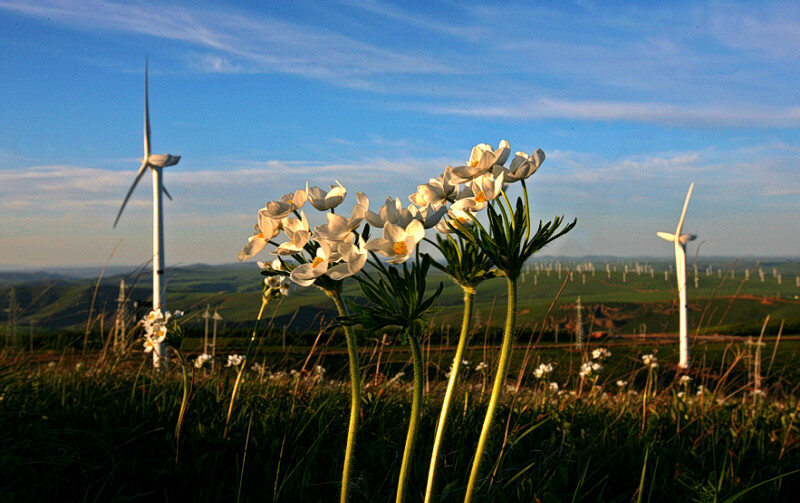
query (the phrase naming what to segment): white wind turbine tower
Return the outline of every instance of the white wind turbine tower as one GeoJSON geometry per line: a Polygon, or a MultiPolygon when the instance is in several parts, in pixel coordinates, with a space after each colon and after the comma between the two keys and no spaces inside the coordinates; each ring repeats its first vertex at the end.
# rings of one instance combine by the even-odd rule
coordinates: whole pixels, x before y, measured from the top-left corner
{"type": "MultiPolygon", "coordinates": [[[[150,131],[148,93],[148,68],[146,59],[145,73],[144,116],[144,155],[141,166],[121,206],[114,223],[115,228],[127,203],[136,186],[149,167],[153,177],[153,294],[152,303],[153,309],[160,309],[165,310],[165,287],[163,280],[165,263],[162,200],[162,191],[171,201],[171,197],[162,184],[162,168],[175,165],[179,162],[181,156],[174,156],[170,154],[151,154],[150,147],[150,131]]],[[[166,352],[166,344],[161,343],[160,347],[156,347],[153,352],[153,365],[158,368],[162,359],[166,352]]]]}
{"type": "Polygon", "coordinates": [[[686,285],[686,259],[685,246],[687,242],[696,238],[696,236],[691,234],[681,234],[683,224],[694,185],[693,182],[689,188],[678,225],[674,234],[670,234],[665,232],[657,232],[657,235],[663,239],[674,243],[675,254],[676,258],[676,272],[679,297],[679,327],[680,331],[679,342],[679,367],[684,370],[689,368],[688,314],[687,290],[686,285]]]}

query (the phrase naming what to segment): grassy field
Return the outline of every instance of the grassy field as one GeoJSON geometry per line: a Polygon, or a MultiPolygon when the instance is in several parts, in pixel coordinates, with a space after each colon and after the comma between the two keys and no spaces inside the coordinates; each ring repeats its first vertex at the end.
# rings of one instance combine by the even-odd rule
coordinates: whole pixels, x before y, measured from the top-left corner
{"type": "MultiPolygon", "coordinates": [[[[248,371],[227,437],[223,430],[235,371],[223,366],[194,372],[191,400],[178,447],[175,432],[182,383],[174,361],[170,372],[155,374],[137,349],[123,357],[72,352],[3,353],[0,390],[0,500],[13,501],[336,501],[349,404],[343,355],[323,343],[316,348],[263,348],[248,371]]],[[[690,384],[676,381],[674,345],[621,340],[603,345],[612,351],[595,383],[578,378],[577,368],[588,354],[551,344],[517,348],[488,458],[490,463],[480,489],[480,501],[733,501],[792,501],[800,485],[799,404],[796,397],[799,342],[782,340],[773,362],[774,340],[762,348],[763,394],[752,395],[754,354],[742,343],[705,342],[695,344],[690,384]],[[554,364],[553,373],[544,380],[535,379],[531,370],[542,361],[554,364]],[[660,365],[650,378],[640,356],[649,352],[658,356],[660,365]],[[521,370],[527,353],[527,370],[521,370]]],[[[373,351],[365,341],[361,357],[364,391],[355,465],[354,501],[393,501],[410,401],[409,355],[401,345],[373,351]]],[[[456,412],[445,439],[445,456],[435,501],[460,501],[483,416],[496,349],[473,344],[465,379],[458,387],[456,412]],[[481,361],[490,364],[489,369],[476,371],[481,361]]],[[[421,501],[427,473],[427,460],[451,351],[432,347],[427,355],[427,379],[421,434],[411,480],[410,501],[421,501]]]]}
{"type": "MultiPolygon", "coordinates": [[[[800,309],[797,261],[756,262],[710,261],[698,263],[697,284],[690,272],[691,381],[678,380],[675,287],[670,262],[628,261],[533,262],[520,279],[517,340],[478,491],[478,501],[794,501],[800,485],[799,413],[800,309]],[[580,350],[572,344],[579,296],[585,333],[604,333],[580,350]],[[579,370],[599,345],[612,352],[592,377],[580,377],[579,370]],[[533,373],[540,364],[552,364],[552,372],[539,380],[533,373]],[[643,355],[655,355],[660,365],[653,369],[643,363],[643,355]],[[764,329],[764,343],[759,352],[753,342],[764,329]]],[[[178,437],[176,427],[184,387],[176,358],[167,372],[153,372],[131,319],[117,346],[112,344],[120,276],[77,280],[43,275],[38,282],[0,274],[0,295],[5,303],[0,377],[0,501],[337,501],[349,412],[347,356],[330,301],[314,289],[296,289],[282,301],[270,305],[227,429],[225,423],[237,372],[224,365],[228,355],[244,352],[261,298],[257,268],[196,266],[169,271],[169,307],[185,310],[183,350],[191,361],[203,351],[205,306],[221,313],[214,368],[192,369],[189,406],[178,437]]],[[[410,351],[393,332],[369,333],[357,332],[363,391],[351,501],[393,501],[398,479],[411,400],[410,351]]],[[[492,279],[479,287],[463,377],[456,390],[455,412],[447,431],[434,501],[462,501],[497,362],[506,301],[503,281],[492,279]]],[[[425,395],[418,444],[410,476],[408,501],[422,501],[434,431],[461,319],[462,291],[437,275],[428,282],[446,284],[436,313],[422,338],[425,395]]],[[[149,284],[145,273],[127,275],[129,313],[133,299],[145,299],[149,284]]],[[[343,296],[358,299],[354,285],[343,296]]]]}

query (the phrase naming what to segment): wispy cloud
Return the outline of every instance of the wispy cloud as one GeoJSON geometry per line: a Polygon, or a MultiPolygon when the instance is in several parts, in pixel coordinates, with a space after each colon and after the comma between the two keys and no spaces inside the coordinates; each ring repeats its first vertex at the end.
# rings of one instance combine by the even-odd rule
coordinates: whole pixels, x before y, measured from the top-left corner
{"type": "Polygon", "coordinates": [[[430,58],[411,55],[358,40],[324,28],[307,26],[275,18],[238,10],[232,7],[221,9],[139,5],[93,1],[75,3],[54,0],[39,2],[0,2],[0,8],[88,31],[126,32],[186,43],[212,52],[205,53],[189,52],[189,60],[195,68],[208,72],[238,73],[243,72],[279,72],[335,82],[343,86],[363,85],[362,76],[393,74],[448,73],[453,71],[430,58]]]}

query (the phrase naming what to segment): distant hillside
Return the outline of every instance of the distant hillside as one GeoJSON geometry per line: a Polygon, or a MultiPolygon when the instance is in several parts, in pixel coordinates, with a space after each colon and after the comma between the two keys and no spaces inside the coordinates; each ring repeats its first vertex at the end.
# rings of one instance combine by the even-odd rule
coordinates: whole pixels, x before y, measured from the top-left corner
{"type": "MultiPolygon", "coordinates": [[[[585,328],[617,333],[661,333],[674,331],[677,324],[677,312],[674,305],[676,288],[672,262],[649,259],[563,260],[559,263],[546,258],[530,264],[519,283],[520,331],[541,330],[545,314],[553,303],[545,328],[548,333],[559,329],[567,335],[574,329],[577,296],[581,298],[585,328]],[[565,289],[554,303],[555,296],[563,284],[565,289]]],[[[121,279],[126,283],[126,308],[132,313],[135,300],[142,306],[149,301],[151,289],[151,271],[138,268],[118,269],[106,272],[99,284],[96,276],[87,278],[61,271],[0,272],[0,329],[8,324],[12,289],[18,309],[18,327],[26,332],[31,325],[37,330],[84,330],[88,323],[112,327],[117,310],[121,279]]],[[[706,332],[724,328],[732,333],[758,326],[768,313],[774,320],[800,318],[800,288],[797,283],[800,272],[800,260],[714,259],[699,261],[697,288],[690,270],[689,294],[691,323],[706,332]]],[[[259,292],[261,276],[253,263],[214,266],[194,265],[171,268],[166,272],[168,308],[186,311],[186,324],[196,328],[204,325],[201,316],[208,306],[212,312],[216,309],[224,318],[222,330],[249,330],[260,306],[259,292]]],[[[293,287],[292,294],[279,305],[274,313],[268,308],[267,316],[275,316],[274,327],[299,332],[317,329],[321,319],[329,321],[336,315],[328,298],[313,288],[293,287]]],[[[501,326],[505,310],[505,282],[495,278],[479,286],[474,323],[501,326]]],[[[442,309],[433,321],[439,327],[456,327],[460,324],[462,291],[441,273],[435,272],[429,278],[432,285],[444,282],[446,288],[438,304],[442,309]]],[[[358,297],[358,287],[354,281],[347,281],[345,297],[358,297]]],[[[139,316],[147,311],[142,307],[139,316]]]]}

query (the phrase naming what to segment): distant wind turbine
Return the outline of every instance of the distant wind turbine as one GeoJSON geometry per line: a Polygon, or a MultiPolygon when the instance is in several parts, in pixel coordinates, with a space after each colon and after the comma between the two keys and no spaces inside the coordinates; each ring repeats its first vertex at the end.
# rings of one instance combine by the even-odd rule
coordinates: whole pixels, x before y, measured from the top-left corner
{"type": "MultiPolygon", "coordinates": [[[[162,168],[175,165],[179,162],[181,156],[174,156],[170,154],[151,154],[150,147],[150,130],[148,92],[148,67],[146,58],[145,74],[144,115],[144,158],[134,181],[125,197],[114,223],[115,228],[127,203],[137,185],[147,169],[150,168],[153,178],[153,292],[152,303],[153,309],[166,309],[165,300],[165,287],[162,281],[164,273],[165,262],[162,199],[162,191],[171,201],[171,197],[162,184],[162,168]]],[[[153,358],[154,366],[158,367],[166,351],[166,345],[162,344],[153,351],[153,358]]]]}
{"type": "Polygon", "coordinates": [[[678,225],[674,234],[670,234],[665,232],[657,232],[657,235],[663,239],[674,243],[675,254],[676,258],[676,272],[679,297],[679,326],[680,330],[679,341],[679,367],[684,370],[689,368],[688,314],[687,290],[686,285],[686,259],[685,246],[688,241],[694,240],[697,236],[690,234],[681,234],[683,224],[694,185],[693,182],[689,188],[678,225]]]}

